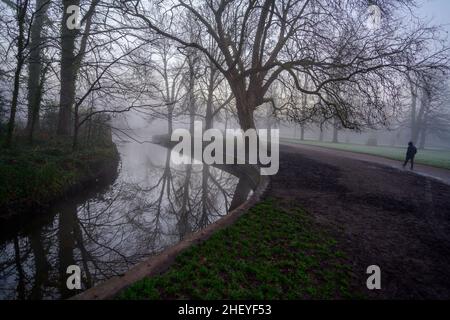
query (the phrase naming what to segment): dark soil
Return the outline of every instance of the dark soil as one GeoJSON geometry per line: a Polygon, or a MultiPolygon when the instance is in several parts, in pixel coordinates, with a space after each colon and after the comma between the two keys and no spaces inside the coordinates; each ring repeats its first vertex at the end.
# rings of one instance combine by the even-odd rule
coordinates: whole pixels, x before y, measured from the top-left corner
{"type": "Polygon", "coordinates": [[[433,179],[381,165],[335,155],[332,150],[327,152],[303,149],[291,146],[281,146],[280,171],[273,179],[269,194],[290,203],[294,207],[300,206],[306,209],[318,224],[333,234],[352,262],[353,284],[355,290],[365,293],[368,297],[378,299],[450,299],[450,186],[433,179]],[[366,287],[367,274],[366,270],[369,265],[378,265],[381,269],[381,290],[370,291],[366,287]]]}

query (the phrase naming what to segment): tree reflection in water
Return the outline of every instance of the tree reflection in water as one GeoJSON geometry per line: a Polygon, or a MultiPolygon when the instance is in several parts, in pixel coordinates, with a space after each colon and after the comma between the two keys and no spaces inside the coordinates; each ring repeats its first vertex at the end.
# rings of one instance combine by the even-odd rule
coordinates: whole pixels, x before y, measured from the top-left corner
{"type": "Polygon", "coordinates": [[[107,278],[124,273],[131,266],[181,240],[188,234],[202,228],[215,221],[247,199],[251,192],[252,187],[249,182],[225,171],[198,163],[176,166],[171,163],[171,153],[160,146],[134,143],[119,144],[122,161],[118,177],[113,185],[76,196],[53,206],[45,216],[38,217],[22,226],[1,226],[5,231],[0,242],[0,299],[28,299],[67,298],[77,293],[66,288],[67,266],[76,264],[81,267],[83,289],[88,288],[107,278]]]}

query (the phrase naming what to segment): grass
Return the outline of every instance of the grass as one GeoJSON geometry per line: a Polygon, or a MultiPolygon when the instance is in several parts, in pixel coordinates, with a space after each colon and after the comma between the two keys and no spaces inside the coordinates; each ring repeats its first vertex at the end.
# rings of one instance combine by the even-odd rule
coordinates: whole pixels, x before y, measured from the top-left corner
{"type": "Polygon", "coordinates": [[[0,149],[0,211],[11,211],[15,212],[25,210],[31,206],[44,204],[48,201],[63,195],[69,187],[92,174],[95,166],[100,161],[114,157],[115,149],[111,146],[105,146],[73,152],[69,143],[57,143],[53,144],[39,144],[35,146],[22,146],[10,149],[0,149]]]}
{"type": "MultiPolygon", "coordinates": [[[[390,159],[402,161],[405,160],[406,148],[382,146],[370,146],[354,144],[342,143],[321,142],[317,141],[307,140],[302,141],[297,139],[287,138],[281,138],[281,141],[311,145],[347,151],[384,157],[390,159]]],[[[450,150],[418,150],[415,160],[416,163],[442,168],[450,170],[450,150]]]]}
{"type": "Polygon", "coordinates": [[[338,249],[336,241],[315,226],[310,217],[300,208],[283,209],[276,199],[268,199],[254,207],[231,226],[216,233],[203,243],[190,248],[179,255],[173,265],[163,274],[143,279],[119,294],[118,299],[331,299],[356,297],[350,290],[350,269],[344,254],[338,249]]]}

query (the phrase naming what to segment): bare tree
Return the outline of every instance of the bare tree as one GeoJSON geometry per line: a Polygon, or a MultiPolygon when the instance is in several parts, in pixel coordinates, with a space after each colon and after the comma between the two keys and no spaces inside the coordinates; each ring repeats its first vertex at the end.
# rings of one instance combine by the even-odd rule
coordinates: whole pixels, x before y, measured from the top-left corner
{"type": "Polygon", "coordinates": [[[47,10],[49,6],[50,0],[36,0],[36,5],[33,22],[32,23],[30,33],[30,43],[28,63],[28,96],[28,114],[27,123],[28,139],[31,144],[35,129],[39,124],[39,115],[41,100],[42,98],[45,75],[48,68],[48,64],[43,63],[42,49],[45,44],[42,38],[42,35],[44,24],[47,19],[47,10]]]}
{"type": "Polygon", "coordinates": [[[234,97],[230,91],[224,77],[217,69],[213,62],[207,59],[203,63],[205,64],[204,71],[199,80],[200,92],[200,99],[201,103],[204,107],[204,124],[205,130],[212,128],[214,124],[214,119],[220,116],[226,107],[230,105],[234,97]]]}
{"type": "Polygon", "coordinates": [[[68,10],[70,6],[80,6],[80,0],[63,0],[63,12],[61,32],[61,62],[60,79],[61,83],[60,98],[60,105],[58,121],[57,133],[62,136],[68,136],[71,132],[71,123],[73,108],[75,104],[75,98],[76,82],[81,63],[86,52],[87,42],[90,35],[93,17],[97,6],[100,0],[92,0],[86,13],[79,23],[85,26],[82,35],[80,30],[71,26],[69,19],[72,19],[72,13],[68,10]],[[75,52],[76,42],[81,33],[81,38],[78,52],[75,52]]]}
{"type": "Polygon", "coordinates": [[[171,135],[173,130],[173,123],[175,108],[176,106],[182,98],[183,80],[183,71],[186,63],[186,59],[176,52],[170,42],[164,39],[154,44],[154,49],[156,52],[155,62],[152,66],[155,74],[154,76],[161,81],[155,81],[154,86],[155,91],[155,96],[163,101],[165,110],[154,110],[152,114],[153,117],[163,117],[167,118],[168,124],[168,134],[171,135]]]}
{"type": "Polygon", "coordinates": [[[10,114],[7,126],[7,131],[5,145],[7,148],[11,146],[14,129],[19,96],[20,84],[20,79],[23,67],[25,63],[27,46],[29,41],[29,33],[27,29],[27,12],[29,5],[29,0],[18,0],[14,3],[8,3],[9,5],[14,6],[16,13],[16,21],[18,29],[18,32],[16,40],[16,63],[14,75],[14,81],[11,105],[10,110],[10,114]]]}
{"type": "MultiPolygon", "coordinates": [[[[317,0],[291,1],[258,0],[246,1],[211,1],[199,2],[178,0],[180,1],[122,1],[121,6],[126,14],[139,19],[150,29],[177,42],[183,46],[194,48],[205,54],[228,81],[236,100],[237,113],[241,127],[246,129],[255,127],[253,114],[257,107],[268,101],[267,93],[272,84],[283,76],[293,82],[297,89],[306,94],[313,95],[323,102],[313,106],[326,108],[326,112],[338,117],[344,127],[357,128],[367,117],[371,123],[384,120],[384,111],[390,103],[395,103],[399,79],[408,68],[419,67],[407,63],[407,53],[413,51],[418,44],[430,39],[430,34],[422,27],[411,30],[389,15],[385,15],[382,28],[374,32],[365,26],[367,6],[359,1],[317,0]],[[199,36],[195,39],[191,39],[181,32],[179,27],[180,17],[193,16],[198,25],[196,32],[199,36]],[[336,91],[332,83],[339,83],[339,90],[351,91],[365,100],[366,109],[373,112],[361,112],[361,105],[356,105],[336,91]],[[220,51],[220,59],[216,58],[206,44],[205,38],[215,42],[220,51]],[[163,19],[154,19],[152,12],[156,8],[164,9],[163,19]],[[305,74],[311,87],[307,90],[298,79],[305,74]]],[[[420,66],[426,68],[430,63],[443,62],[444,48],[429,54],[420,66]]],[[[392,11],[398,6],[407,5],[411,1],[383,1],[379,3],[385,13],[392,11]]]]}
{"type": "Polygon", "coordinates": [[[447,75],[437,72],[430,71],[421,76],[418,83],[412,84],[412,103],[410,112],[411,122],[410,128],[411,130],[411,140],[418,143],[418,147],[422,149],[425,148],[426,140],[427,135],[432,135],[440,139],[445,140],[450,137],[450,89],[447,75]]]}

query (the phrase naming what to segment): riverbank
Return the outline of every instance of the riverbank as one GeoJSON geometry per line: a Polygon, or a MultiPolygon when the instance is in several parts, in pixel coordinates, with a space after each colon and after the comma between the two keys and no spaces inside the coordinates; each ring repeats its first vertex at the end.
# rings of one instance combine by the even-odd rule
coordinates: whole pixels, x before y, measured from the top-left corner
{"type": "MultiPolygon", "coordinates": [[[[176,258],[183,252],[198,244],[208,240],[213,235],[220,230],[228,227],[233,224],[254,205],[259,202],[267,190],[270,182],[267,177],[259,175],[259,168],[251,165],[243,165],[239,166],[231,166],[224,168],[223,172],[234,176],[240,181],[235,184],[235,194],[228,204],[228,214],[225,210],[219,219],[210,221],[208,224],[190,230],[190,232],[182,235],[171,245],[166,245],[160,252],[156,252],[130,268],[124,273],[119,276],[112,277],[97,285],[71,298],[73,299],[83,300],[102,299],[110,299],[114,297],[126,288],[140,280],[149,277],[155,276],[165,271],[172,266],[176,258]]],[[[190,211],[194,218],[196,216],[195,211],[190,211]]],[[[224,181],[215,179],[215,184],[224,181]]],[[[201,216],[205,217],[204,210],[201,216]]],[[[234,192],[229,188],[230,192],[234,192]]]]}
{"type": "Polygon", "coordinates": [[[196,244],[177,254],[175,260],[169,267],[138,281],[117,295],[117,299],[342,299],[363,297],[354,288],[354,278],[350,269],[351,263],[330,234],[318,228],[308,212],[304,211],[299,203],[293,202],[291,198],[273,197],[273,191],[269,189],[267,198],[251,207],[234,223],[229,225],[224,229],[218,230],[204,242],[196,244]]]}
{"type": "Polygon", "coordinates": [[[55,201],[102,179],[114,178],[119,160],[119,156],[116,147],[113,143],[73,151],[69,143],[54,142],[1,150],[0,159],[0,212],[0,219],[5,220],[13,219],[23,215],[35,214],[55,201]]]}
{"type": "Polygon", "coordinates": [[[216,233],[204,243],[192,247],[179,255],[169,270],[165,273],[139,281],[121,293],[118,299],[337,299],[357,297],[355,293],[350,290],[351,278],[349,271],[349,262],[332,237],[318,228],[306,212],[299,207],[294,207],[283,199],[271,197],[253,207],[234,224],[216,233]]]}
{"type": "Polygon", "coordinates": [[[280,150],[280,171],[272,178],[267,202],[257,205],[235,223],[205,242],[180,255],[176,263],[165,273],[137,282],[119,295],[119,299],[261,298],[298,299],[363,297],[373,299],[448,299],[450,295],[450,273],[447,267],[450,262],[449,186],[433,179],[373,162],[362,161],[325,149],[301,148],[294,145],[281,145],[280,150]],[[381,268],[381,290],[367,290],[367,267],[375,264],[381,268]]]}

